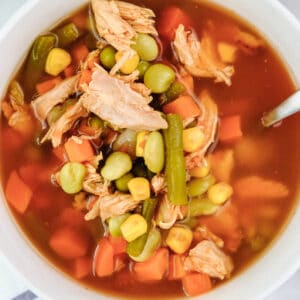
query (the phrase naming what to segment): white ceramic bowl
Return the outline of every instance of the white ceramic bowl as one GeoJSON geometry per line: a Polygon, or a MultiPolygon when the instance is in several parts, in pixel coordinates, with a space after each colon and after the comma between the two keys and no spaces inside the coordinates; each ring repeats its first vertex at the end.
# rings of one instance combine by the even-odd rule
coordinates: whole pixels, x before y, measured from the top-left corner
{"type": "MultiPolygon", "coordinates": [[[[263,255],[249,268],[237,277],[201,298],[205,300],[213,300],[217,299],[228,300],[242,300],[262,299],[282,283],[297,270],[300,265],[300,241],[299,237],[300,209],[298,206],[294,212],[288,224],[281,235],[268,251],[263,255]]],[[[11,216],[4,200],[0,200],[0,250],[15,269],[19,271],[28,281],[29,286],[43,299],[67,300],[65,299],[83,300],[104,299],[105,297],[84,288],[58,271],[41,256],[33,248],[23,235],[11,216]]],[[[3,96],[6,87],[14,71],[19,65],[32,42],[37,35],[87,1],[88,0],[69,0],[65,1],[57,0],[29,0],[17,13],[0,33],[0,51],[2,59],[0,78],[0,90],[3,96]]],[[[294,17],[276,0],[211,0],[232,10],[251,23],[265,36],[279,53],[288,66],[297,85],[300,81],[300,25],[294,17]]]]}

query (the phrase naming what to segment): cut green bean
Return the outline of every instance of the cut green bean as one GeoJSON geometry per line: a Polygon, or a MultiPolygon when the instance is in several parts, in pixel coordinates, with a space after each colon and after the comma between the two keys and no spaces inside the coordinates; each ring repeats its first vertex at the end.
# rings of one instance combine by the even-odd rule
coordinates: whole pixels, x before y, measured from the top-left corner
{"type": "Polygon", "coordinates": [[[123,192],[127,192],[129,191],[128,186],[128,182],[133,178],[134,178],[132,174],[130,173],[128,173],[126,174],[120,178],[115,181],[116,188],[120,191],[123,192]]]}
{"type": "Polygon", "coordinates": [[[194,179],[192,180],[187,184],[188,196],[193,197],[201,196],[202,195],[207,192],[210,187],[214,184],[216,180],[215,180],[214,176],[210,175],[207,176],[203,178],[194,179]]]}
{"type": "Polygon", "coordinates": [[[58,39],[59,47],[63,47],[63,48],[68,46],[72,43],[78,39],[79,35],[79,31],[77,27],[74,23],[70,23],[60,28],[55,32],[58,37],[58,39]]]}
{"type": "Polygon", "coordinates": [[[192,217],[196,217],[204,215],[211,215],[215,214],[219,207],[220,206],[216,205],[206,198],[194,198],[190,200],[189,205],[189,216],[192,217]]]}
{"type": "Polygon", "coordinates": [[[126,213],[122,215],[109,218],[108,223],[108,227],[110,234],[114,237],[121,237],[122,235],[122,233],[120,227],[125,220],[131,215],[130,213],[126,213]]]}
{"type": "Polygon", "coordinates": [[[184,157],[182,135],[183,129],[183,125],[180,116],[173,114],[167,114],[168,129],[164,130],[164,135],[166,150],[166,171],[168,190],[168,195],[170,202],[176,205],[186,205],[188,202],[187,197],[186,180],[185,161],[184,157]]]}
{"type": "Polygon", "coordinates": [[[176,81],[172,83],[170,87],[166,92],[165,94],[166,94],[167,101],[171,101],[177,98],[183,93],[184,93],[186,89],[184,85],[181,83],[177,81],[176,81]]]}

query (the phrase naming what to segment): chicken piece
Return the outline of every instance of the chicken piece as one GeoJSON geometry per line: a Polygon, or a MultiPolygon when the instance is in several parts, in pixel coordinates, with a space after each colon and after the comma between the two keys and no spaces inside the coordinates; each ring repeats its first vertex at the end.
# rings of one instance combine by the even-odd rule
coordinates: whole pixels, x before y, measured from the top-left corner
{"type": "Polygon", "coordinates": [[[223,248],[224,246],[224,241],[212,232],[205,226],[201,225],[203,226],[198,226],[194,231],[194,239],[199,242],[203,240],[210,240],[214,242],[219,248],[223,248]]]}
{"type": "Polygon", "coordinates": [[[87,112],[83,105],[82,104],[83,99],[87,96],[83,95],[78,101],[75,105],[74,105],[61,116],[49,129],[47,133],[43,138],[41,142],[43,143],[48,140],[51,140],[54,148],[58,147],[61,144],[63,135],[66,132],[71,129],[74,124],[80,117],[84,117],[87,116],[87,112]]]}
{"type": "Polygon", "coordinates": [[[100,216],[100,217],[103,222],[107,219],[114,216],[118,216],[123,214],[136,208],[140,202],[133,199],[133,197],[129,194],[124,194],[117,192],[113,193],[115,194],[111,194],[104,196],[100,196],[98,200],[94,205],[92,209],[85,215],[85,220],[91,220],[96,218],[100,216]]]}
{"type": "Polygon", "coordinates": [[[145,130],[152,131],[167,128],[167,123],[161,116],[160,112],[154,110],[147,104],[147,100],[141,95],[131,89],[129,85],[120,80],[113,77],[109,76],[105,70],[98,66],[97,70],[95,70],[92,76],[92,80],[86,91],[86,97],[84,97],[82,102],[84,107],[90,112],[92,112],[102,119],[119,128],[125,128],[135,130],[145,130]]]}
{"type": "Polygon", "coordinates": [[[70,95],[75,93],[77,85],[79,79],[79,75],[76,75],[67,79],[66,79],[60,83],[55,87],[46,93],[40,96],[31,103],[33,109],[37,118],[41,121],[44,121],[47,117],[48,114],[54,106],[65,101],[70,95]]]}
{"type": "Polygon", "coordinates": [[[174,225],[177,220],[180,220],[184,218],[184,214],[181,209],[181,206],[172,204],[169,200],[167,196],[167,194],[165,194],[161,199],[156,219],[156,225],[163,229],[169,229],[174,225]]]}
{"type": "Polygon", "coordinates": [[[203,131],[205,135],[205,140],[201,148],[195,152],[189,154],[185,157],[186,161],[186,166],[187,170],[190,170],[201,165],[205,155],[208,149],[215,140],[218,122],[218,110],[217,106],[207,91],[203,91],[200,96],[202,107],[202,114],[197,120],[197,124],[203,131]]]}
{"type": "Polygon", "coordinates": [[[185,258],[184,263],[184,267],[186,271],[194,271],[203,273],[208,275],[214,278],[218,278],[222,280],[229,277],[234,268],[233,264],[232,259],[228,256],[221,250],[217,247],[213,241],[205,240],[197,244],[197,246],[190,250],[189,255],[185,258]]]}
{"type": "Polygon", "coordinates": [[[179,60],[190,73],[195,77],[214,78],[216,82],[223,82],[230,87],[231,83],[231,78],[234,73],[234,67],[224,65],[220,60],[217,53],[216,46],[210,36],[205,32],[200,43],[197,36],[195,32],[191,31],[185,31],[184,27],[181,23],[176,30],[174,44],[174,48],[179,60]]]}
{"type": "Polygon", "coordinates": [[[151,180],[151,186],[156,196],[162,192],[164,192],[164,194],[167,190],[167,184],[165,176],[162,174],[156,174],[151,180]]]}
{"type": "MultiPolygon", "coordinates": [[[[97,48],[99,49],[93,51],[89,53],[86,59],[81,66],[81,70],[92,69],[96,66],[92,64],[98,59],[99,59],[100,52],[101,48],[97,48]]],[[[105,45],[101,46],[104,47],[104,46],[105,45]]]]}

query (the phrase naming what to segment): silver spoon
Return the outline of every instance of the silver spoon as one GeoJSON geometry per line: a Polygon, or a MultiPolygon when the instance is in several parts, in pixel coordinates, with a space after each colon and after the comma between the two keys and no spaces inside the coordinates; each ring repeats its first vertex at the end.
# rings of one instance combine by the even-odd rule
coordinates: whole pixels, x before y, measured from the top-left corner
{"type": "Polygon", "coordinates": [[[289,117],[291,115],[300,111],[300,90],[299,90],[293,94],[283,102],[271,111],[265,114],[261,119],[263,126],[268,127],[269,127],[279,122],[285,118],[289,117]]]}

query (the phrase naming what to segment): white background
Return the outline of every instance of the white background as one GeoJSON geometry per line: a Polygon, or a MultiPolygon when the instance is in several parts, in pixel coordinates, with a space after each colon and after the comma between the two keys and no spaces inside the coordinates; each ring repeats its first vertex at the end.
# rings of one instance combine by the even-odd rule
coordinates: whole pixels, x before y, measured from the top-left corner
{"type": "MultiPolygon", "coordinates": [[[[14,273],[10,268],[7,262],[0,256],[0,300],[9,300],[28,289],[25,283],[19,274],[14,273]]],[[[291,279],[271,295],[267,300],[281,300],[285,299],[290,300],[300,300],[300,271],[291,278],[291,279]]],[[[26,0],[0,0],[0,28],[4,25],[6,21],[26,0]]],[[[296,16],[300,19],[300,0],[281,0],[296,16]]]]}

